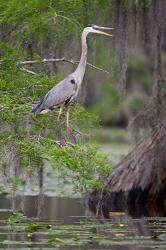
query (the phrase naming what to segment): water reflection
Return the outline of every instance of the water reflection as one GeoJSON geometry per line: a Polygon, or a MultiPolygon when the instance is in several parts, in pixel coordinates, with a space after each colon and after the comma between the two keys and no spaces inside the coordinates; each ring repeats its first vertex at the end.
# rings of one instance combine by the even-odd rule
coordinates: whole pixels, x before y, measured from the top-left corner
{"type": "MultiPolygon", "coordinates": [[[[13,198],[8,198],[4,196],[0,196],[0,211],[6,209],[10,209],[14,207],[16,211],[20,210],[24,212],[28,217],[38,218],[42,220],[61,220],[66,221],[68,220],[70,216],[83,216],[85,211],[83,203],[81,199],[74,198],[70,198],[64,197],[66,198],[54,197],[48,197],[43,195],[39,195],[37,196],[17,196],[13,198]]],[[[0,219],[3,219],[6,218],[1,216],[0,219]]]]}
{"type": "Polygon", "coordinates": [[[75,249],[96,249],[135,250],[140,249],[144,250],[161,249],[166,249],[166,225],[165,208],[161,209],[151,208],[142,208],[139,206],[135,208],[131,206],[127,209],[124,207],[117,207],[102,206],[103,210],[97,218],[95,214],[96,210],[95,203],[90,203],[85,206],[81,199],[47,197],[47,196],[40,195],[38,196],[17,196],[12,199],[1,196],[0,199],[0,248],[25,249],[44,249],[48,248],[75,249]],[[11,212],[11,207],[14,207],[18,210],[23,210],[26,215],[30,218],[26,223],[20,223],[11,226],[6,222],[11,212]],[[36,230],[32,230],[34,222],[35,224],[36,230]]]}
{"type": "MultiPolygon", "coordinates": [[[[158,216],[162,217],[166,216],[166,205],[163,206],[164,202],[162,201],[160,206],[158,203],[158,205],[150,203],[145,205],[145,204],[136,203],[126,202],[123,195],[121,197],[123,198],[116,201],[116,200],[113,193],[110,197],[109,193],[105,192],[102,193],[102,197],[98,192],[94,192],[89,196],[88,200],[88,204],[89,210],[93,214],[101,216],[106,219],[110,219],[110,211],[113,212],[125,212],[131,216],[133,218],[139,218],[143,216],[148,217],[154,217],[158,216]]],[[[117,196],[120,197],[120,196],[121,195],[117,196]]]]}

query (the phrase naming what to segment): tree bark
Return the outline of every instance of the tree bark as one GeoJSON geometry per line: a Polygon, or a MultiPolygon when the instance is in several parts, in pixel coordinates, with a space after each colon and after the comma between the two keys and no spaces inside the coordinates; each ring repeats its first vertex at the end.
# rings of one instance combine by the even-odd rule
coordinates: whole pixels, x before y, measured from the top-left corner
{"type": "Polygon", "coordinates": [[[149,138],[144,139],[138,143],[130,154],[128,154],[126,158],[120,162],[111,175],[108,183],[105,189],[110,191],[108,192],[113,203],[122,201],[126,203],[132,202],[133,203],[145,203],[143,204],[151,203],[160,204],[165,202],[166,198],[166,124],[160,124],[157,129],[154,130],[149,138]]]}

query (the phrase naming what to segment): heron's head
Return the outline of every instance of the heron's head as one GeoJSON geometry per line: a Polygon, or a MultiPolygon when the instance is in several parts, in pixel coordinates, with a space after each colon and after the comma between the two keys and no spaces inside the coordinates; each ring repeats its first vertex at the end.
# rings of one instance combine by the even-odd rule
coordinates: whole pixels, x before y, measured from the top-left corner
{"type": "Polygon", "coordinates": [[[109,36],[111,36],[113,35],[102,31],[103,30],[111,30],[114,28],[104,27],[103,27],[95,25],[89,25],[89,26],[84,29],[84,30],[87,34],[90,33],[94,33],[101,34],[109,36]]]}

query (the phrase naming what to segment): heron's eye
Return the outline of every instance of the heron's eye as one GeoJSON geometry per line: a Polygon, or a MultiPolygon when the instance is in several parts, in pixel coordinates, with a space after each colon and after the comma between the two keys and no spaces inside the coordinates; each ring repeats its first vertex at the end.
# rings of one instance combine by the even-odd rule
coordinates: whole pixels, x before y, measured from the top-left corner
{"type": "Polygon", "coordinates": [[[92,24],[88,24],[87,27],[94,27],[96,25],[92,24]]]}
{"type": "Polygon", "coordinates": [[[98,26],[97,25],[93,25],[93,29],[98,29],[98,26]]]}
{"type": "Polygon", "coordinates": [[[71,81],[72,84],[75,84],[75,80],[73,78],[71,81]]]}

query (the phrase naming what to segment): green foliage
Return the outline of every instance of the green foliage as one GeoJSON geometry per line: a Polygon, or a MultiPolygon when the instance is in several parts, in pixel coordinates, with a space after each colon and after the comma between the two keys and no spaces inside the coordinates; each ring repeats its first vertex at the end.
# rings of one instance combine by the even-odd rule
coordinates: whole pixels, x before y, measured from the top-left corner
{"type": "Polygon", "coordinates": [[[27,218],[26,214],[25,216],[24,213],[20,212],[13,212],[9,217],[7,220],[7,223],[11,225],[12,225],[20,223],[25,222],[25,221],[27,218]]]}
{"type": "MultiPolygon", "coordinates": [[[[110,166],[104,156],[92,147],[79,145],[71,147],[60,148],[55,141],[58,139],[72,140],[79,134],[89,134],[90,129],[98,123],[98,118],[94,112],[93,113],[86,110],[78,104],[73,105],[71,117],[71,125],[73,129],[73,136],[69,136],[66,131],[66,110],[63,111],[60,125],[56,120],[58,110],[43,116],[35,117],[31,112],[33,103],[37,101],[65,76],[62,74],[56,74],[54,70],[50,72],[50,66],[41,64],[41,59],[46,55],[52,57],[53,53],[65,47],[65,41],[70,39],[70,41],[75,40],[85,24],[94,22],[94,17],[93,12],[97,7],[103,13],[111,9],[110,1],[106,0],[102,1],[98,0],[93,1],[75,0],[66,1],[62,0],[57,1],[49,0],[32,0],[22,1],[10,0],[8,1],[0,0],[1,9],[0,12],[0,53],[1,57],[0,66],[0,147],[0,154],[1,160],[0,167],[6,176],[7,183],[12,185],[15,191],[20,186],[25,186],[26,179],[25,175],[31,173],[36,173],[40,168],[45,166],[45,162],[50,161],[53,157],[53,168],[61,172],[61,176],[69,176],[69,172],[77,176],[75,186],[88,189],[97,188],[101,187],[104,177],[101,173],[103,169],[110,171],[110,166]],[[34,65],[23,65],[19,62],[33,59],[38,62],[34,65]],[[24,71],[24,67],[33,71],[33,70],[38,74],[32,75],[24,71]],[[17,170],[19,164],[23,173],[17,176],[17,170]]],[[[105,171],[106,176],[109,173],[105,171]]]]}
{"type": "Polygon", "coordinates": [[[94,23],[94,15],[91,15],[98,5],[98,7],[100,12],[102,12],[104,17],[105,11],[109,12],[108,6],[111,6],[110,1],[106,0],[103,1],[99,0],[92,1],[76,0],[71,0],[67,1],[61,0],[57,1],[49,0],[44,1],[42,0],[31,0],[23,1],[11,0],[7,1],[1,0],[1,8],[0,23],[2,34],[9,33],[12,39],[15,39],[11,42],[18,48],[24,46],[26,42],[30,42],[30,40],[35,38],[37,43],[41,45],[41,44],[46,43],[51,39],[55,39],[59,41],[63,42],[65,36],[68,36],[69,32],[74,32],[75,28],[78,30],[88,23],[94,23]],[[63,33],[62,30],[62,25],[63,27],[63,33]]]}
{"type": "Polygon", "coordinates": [[[4,187],[2,186],[0,186],[0,194],[4,195],[5,196],[9,195],[10,193],[6,191],[4,187]]]}
{"type": "MultiPolygon", "coordinates": [[[[3,121],[1,138],[0,142],[1,146],[1,169],[6,167],[12,163],[10,157],[5,158],[9,153],[12,147],[17,148],[15,153],[21,155],[21,164],[26,174],[27,173],[36,173],[40,167],[44,165],[45,159],[50,159],[53,150],[55,154],[53,154],[55,162],[59,162],[59,167],[63,162],[70,164],[70,169],[68,165],[63,165],[63,167],[58,169],[62,177],[66,176],[71,177],[70,173],[65,174],[65,171],[71,170],[77,174],[77,181],[75,185],[77,192],[81,186],[81,188],[86,187],[87,190],[101,187],[104,178],[97,179],[100,175],[101,169],[107,167],[106,159],[94,149],[90,147],[75,146],[74,149],[69,147],[64,149],[59,148],[55,143],[57,122],[56,121],[57,111],[41,116],[36,117],[30,114],[33,100],[37,100],[53,86],[57,80],[57,82],[62,78],[58,75],[50,77],[44,77],[27,75],[23,72],[16,70],[14,79],[12,79],[11,71],[7,67],[2,70],[1,79],[1,90],[0,103],[2,103],[4,107],[1,111],[1,118],[3,121]],[[89,167],[84,168],[84,164],[89,167]],[[97,177],[94,182],[94,176],[97,177]],[[40,83],[38,88],[38,82],[40,83]],[[40,87],[42,83],[42,88],[40,87]]],[[[93,126],[98,123],[98,119],[95,113],[88,112],[84,108],[77,104],[72,107],[71,122],[73,128],[73,132],[79,130],[88,133],[93,126]]],[[[16,191],[17,187],[25,185],[25,180],[20,178],[13,178],[7,180],[11,183],[16,191]]],[[[66,112],[64,109],[61,120],[61,128],[63,136],[66,136],[66,127],[65,123],[66,117],[66,112]]]]}
{"type": "Polygon", "coordinates": [[[84,192],[85,191],[91,191],[95,189],[102,189],[105,184],[105,182],[112,170],[112,167],[107,157],[102,154],[102,153],[98,151],[96,147],[91,145],[76,145],[72,147],[54,148],[51,154],[52,154],[53,162],[52,161],[53,168],[59,171],[61,177],[66,181],[70,181],[74,184],[76,191],[80,189],[84,192]]]}

